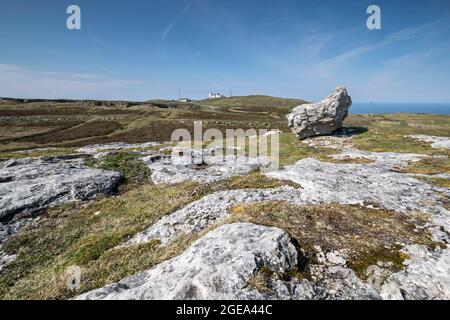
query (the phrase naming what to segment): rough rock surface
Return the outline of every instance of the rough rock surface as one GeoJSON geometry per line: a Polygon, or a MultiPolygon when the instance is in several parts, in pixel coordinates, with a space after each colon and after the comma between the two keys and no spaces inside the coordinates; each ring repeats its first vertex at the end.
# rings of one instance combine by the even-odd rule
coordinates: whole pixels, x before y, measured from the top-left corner
{"type": "Polygon", "coordinates": [[[110,193],[119,183],[122,177],[120,173],[88,168],[84,166],[82,160],[63,160],[56,158],[41,158],[35,159],[28,158],[24,159],[16,159],[3,163],[0,169],[0,220],[10,219],[17,214],[27,212],[35,212],[44,208],[71,201],[92,199],[95,195],[110,193]]]}
{"type": "Polygon", "coordinates": [[[220,155],[215,155],[215,149],[208,149],[201,151],[189,148],[180,150],[181,156],[174,157],[166,156],[165,157],[159,156],[155,161],[155,156],[149,156],[142,159],[149,167],[152,171],[151,180],[156,184],[166,183],[171,184],[179,183],[185,181],[196,181],[202,183],[209,183],[248,173],[260,167],[267,167],[270,163],[268,159],[260,157],[256,158],[220,155]]]}
{"type": "Polygon", "coordinates": [[[433,148],[440,149],[450,149],[450,137],[429,136],[425,135],[411,135],[410,137],[417,140],[425,142],[429,142],[433,148]]]}
{"type": "Polygon", "coordinates": [[[342,164],[326,163],[310,158],[304,159],[291,166],[279,171],[267,173],[268,176],[284,180],[290,180],[300,184],[304,188],[298,189],[290,187],[284,187],[273,189],[257,190],[253,189],[221,191],[204,197],[169,215],[164,217],[144,231],[136,235],[125,244],[146,242],[152,240],[159,240],[164,244],[183,234],[200,231],[221,220],[228,214],[227,210],[235,204],[264,201],[287,201],[295,205],[329,203],[378,205],[390,210],[402,212],[423,211],[433,214],[433,219],[435,226],[435,238],[440,239],[447,238],[447,234],[450,230],[450,213],[442,207],[442,200],[441,193],[450,194],[448,190],[442,189],[428,184],[411,176],[393,171],[410,161],[419,160],[421,156],[413,154],[385,153],[375,153],[352,150],[335,156],[337,158],[366,158],[375,162],[368,164],[342,164]]]}
{"type": "Polygon", "coordinates": [[[413,245],[405,248],[404,251],[412,258],[406,262],[406,270],[391,275],[382,288],[381,293],[382,299],[409,300],[419,300],[450,299],[450,249],[430,251],[424,246],[413,245]]]}
{"type": "Polygon", "coordinates": [[[441,193],[449,194],[449,190],[436,187],[408,175],[392,171],[397,166],[401,166],[405,161],[416,159],[416,155],[388,153],[370,153],[353,151],[352,153],[343,154],[342,157],[366,157],[376,162],[365,164],[345,164],[325,163],[312,158],[303,159],[294,164],[276,172],[266,173],[271,177],[284,180],[290,180],[299,184],[303,187],[300,199],[308,203],[374,204],[387,209],[402,212],[422,211],[432,214],[435,227],[435,239],[447,239],[450,232],[450,213],[443,207],[441,193]]]}
{"type": "MultiPolygon", "coordinates": [[[[77,299],[381,299],[450,299],[450,249],[430,249],[417,245],[405,247],[404,251],[410,256],[404,271],[383,274],[383,283],[373,285],[361,280],[347,265],[345,250],[324,253],[320,248],[316,248],[316,259],[308,264],[308,281],[286,276],[289,270],[297,266],[300,258],[286,232],[280,229],[244,223],[236,223],[217,228],[197,241],[181,255],[119,282],[82,295],[77,299]],[[259,291],[250,284],[252,279],[263,266],[275,271],[268,282],[269,291],[259,291]]],[[[430,185],[410,174],[401,173],[396,170],[425,156],[413,154],[375,153],[352,149],[350,136],[343,134],[342,136],[314,137],[303,142],[340,149],[343,153],[330,156],[336,159],[368,159],[374,163],[355,164],[327,163],[310,158],[302,160],[280,171],[266,174],[271,177],[298,182],[303,189],[289,187],[220,191],[204,197],[162,218],[144,231],[136,235],[122,246],[159,239],[163,246],[182,235],[201,231],[223,220],[231,207],[240,203],[267,201],[287,201],[295,205],[328,203],[359,204],[382,207],[400,212],[425,212],[431,214],[432,220],[428,226],[435,239],[450,243],[450,213],[444,206],[443,195],[450,196],[450,190],[430,185]]],[[[97,187],[97,182],[106,177],[98,174],[84,180],[82,172],[87,174],[81,160],[60,159],[40,160],[25,159],[0,163],[0,215],[5,200],[18,192],[7,193],[5,186],[16,181],[16,172],[18,168],[23,185],[36,185],[33,197],[50,188],[45,184],[63,184],[47,191],[57,196],[49,200],[36,200],[17,212],[39,209],[41,204],[45,206],[80,199],[71,195],[90,194],[89,190],[97,187]],[[94,179],[94,185],[86,185],[94,179]]],[[[143,153],[143,160],[152,170],[154,183],[175,183],[188,180],[207,183],[246,173],[259,167],[268,165],[267,160],[240,158],[225,165],[214,149],[204,150],[201,155],[192,149],[182,149],[184,156],[172,159],[161,150],[161,154],[143,153]]],[[[2,243],[24,225],[33,223],[34,219],[23,218],[0,225],[0,273],[5,265],[14,261],[15,256],[7,256],[1,249],[2,243]]],[[[97,151],[112,150],[111,145],[105,145],[110,147],[95,146],[82,152],[102,155],[97,151]]],[[[119,144],[116,149],[139,148],[133,145],[119,144]]],[[[430,140],[427,136],[429,142],[440,143],[435,147],[443,149],[443,140],[430,140]]],[[[116,177],[111,176],[108,181],[115,181],[116,177]]]]}
{"type": "Polygon", "coordinates": [[[301,191],[291,187],[283,187],[275,189],[260,189],[234,190],[217,192],[206,196],[171,214],[164,217],[144,231],[137,234],[128,241],[124,245],[147,242],[151,240],[160,240],[163,245],[182,235],[203,230],[215,223],[219,222],[228,214],[227,210],[238,203],[246,203],[264,201],[288,201],[292,203],[300,204],[300,197],[301,191]]]}
{"type": "MultiPolygon", "coordinates": [[[[394,153],[377,153],[355,150],[350,147],[347,136],[342,138],[348,141],[342,144],[342,153],[331,157],[338,159],[355,159],[364,158],[374,162],[359,164],[326,163],[311,158],[300,160],[295,164],[277,172],[266,173],[270,177],[293,181],[300,184],[303,188],[299,189],[288,187],[260,190],[235,190],[218,192],[207,196],[163,218],[143,232],[138,234],[124,245],[158,239],[164,245],[182,234],[200,231],[222,220],[228,213],[229,208],[239,203],[273,200],[287,201],[296,205],[309,204],[334,203],[374,205],[401,212],[413,212],[418,211],[430,213],[432,218],[429,228],[436,240],[449,242],[450,213],[444,208],[442,194],[450,195],[450,190],[430,185],[409,175],[396,171],[411,161],[423,159],[423,155],[394,153]]],[[[412,258],[408,263],[406,270],[393,274],[386,269],[380,268],[384,279],[389,278],[388,282],[379,284],[375,287],[359,279],[353,270],[347,268],[345,257],[338,252],[324,253],[318,250],[318,262],[309,266],[309,272],[314,281],[308,284],[314,288],[311,299],[391,299],[399,298],[414,299],[447,299],[450,278],[448,270],[450,249],[432,251],[421,247],[421,252],[410,247],[407,252],[412,258]]]]}
{"type": "Polygon", "coordinates": [[[380,299],[379,293],[369,285],[361,281],[352,270],[346,267],[346,262],[339,252],[331,252],[324,254],[319,247],[317,255],[318,264],[310,265],[309,270],[313,281],[296,279],[285,275],[291,270],[298,268],[300,262],[306,258],[298,254],[286,232],[277,228],[261,226],[247,223],[235,223],[217,228],[196,242],[184,253],[151,269],[100,289],[81,295],[76,299],[299,299],[303,300],[322,299],[380,299]],[[264,291],[259,291],[250,285],[251,280],[263,267],[275,272],[270,278],[264,291]]]}
{"type": "Polygon", "coordinates": [[[11,263],[16,259],[16,255],[7,255],[2,251],[0,249],[0,275],[3,270],[4,267],[11,263]]]}
{"type": "Polygon", "coordinates": [[[348,114],[348,110],[352,102],[350,97],[344,87],[337,87],[334,93],[318,103],[301,105],[293,109],[292,113],[287,115],[288,123],[294,133],[298,135],[301,139],[319,135],[324,135],[332,133],[341,127],[344,120],[348,114]]]}
{"type": "Polygon", "coordinates": [[[138,143],[132,144],[120,142],[115,142],[116,143],[90,145],[86,146],[75,150],[80,153],[93,154],[104,151],[125,150],[142,149],[157,146],[163,143],[156,142],[138,143]]]}
{"type": "Polygon", "coordinates": [[[87,168],[83,164],[83,158],[71,156],[48,158],[29,158],[8,160],[0,165],[0,222],[0,259],[0,274],[6,265],[15,260],[15,256],[8,256],[2,250],[3,243],[26,226],[34,224],[40,217],[33,218],[34,214],[47,207],[55,206],[67,202],[90,199],[99,194],[109,194],[119,183],[123,176],[119,173],[87,168]]]}
{"type": "Polygon", "coordinates": [[[77,297],[77,299],[220,299],[310,299],[314,297],[314,288],[308,281],[292,278],[288,281],[277,278],[271,279],[270,292],[260,292],[249,285],[249,281],[261,268],[265,267],[277,273],[286,274],[298,265],[298,254],[287,233],[281,229],[261,226],[247,223],[235,223],[217,228],[195,242],[192,246],[179,256],[164,262],[151,269],[122,280],[118,283],[110,285],[87,293],[77,297]]]}
{"type": "Polygon", "coordinates": [[[377,300],[381,299],[379,293],[370,285],[360,280],[357,276],[354,271],[346,267],[346,261],[342,252],[334,251],[325,254],[319,246],[315,246],[317,263],[309,266],[309,272],[311,277],[315,284],[316,299],[333,300],[377,300]]]}

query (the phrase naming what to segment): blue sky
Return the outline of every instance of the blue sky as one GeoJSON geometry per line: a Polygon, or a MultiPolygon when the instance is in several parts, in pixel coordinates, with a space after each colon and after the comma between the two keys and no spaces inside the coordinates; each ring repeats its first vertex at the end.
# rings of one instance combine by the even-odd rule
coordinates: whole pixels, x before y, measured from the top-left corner
{"type": "Polygon", "coordinates": [[[339,85],[346,85],[355,101],[430,102],[450,102],[450,0],[415,1],[393,0],[350,1],[326,0],[322,1],[202,0],[141,1],[137,0],[52,0],[1,0],[0,8],[0,96],[51,98],[83,98],[144,100],[154,98],[177,98],[179,87],[184,97],[203,98],[212,90],[228,94],[231,88],[234,95],[262,94],[301,98],[312,101],[320,99],[339,85]],[[82,29],[70,31],[66,28],[66,9],[71,3],[81,6],[82,29]],[[381,6],[382,29],[370,31],[366,26],[366,9],[371,3],[381,6]]]}

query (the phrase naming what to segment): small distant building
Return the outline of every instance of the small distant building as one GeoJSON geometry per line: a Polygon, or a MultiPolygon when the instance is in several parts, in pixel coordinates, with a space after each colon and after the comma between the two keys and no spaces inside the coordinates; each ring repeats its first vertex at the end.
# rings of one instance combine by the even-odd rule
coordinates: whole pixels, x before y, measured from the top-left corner
{"type": "Polygon", "coordinates": [[[179,102],[183,102],[187,103],[193,101],[191,99],[187,98],[179,98],[178,100],[179,102]]]}
{"type": "Polygon", "coordinates": [[[211,99],[220,99],[225,97],[222,94],[218,93],[211,93],[210,91],[208,98],[211,99]]]}

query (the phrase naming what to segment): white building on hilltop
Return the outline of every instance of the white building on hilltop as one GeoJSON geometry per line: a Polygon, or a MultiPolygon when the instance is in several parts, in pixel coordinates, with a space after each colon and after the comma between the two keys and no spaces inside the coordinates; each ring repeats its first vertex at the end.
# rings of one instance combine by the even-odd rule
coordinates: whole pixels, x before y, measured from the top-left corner
{"type": "Polygon", "coordinates": [[[211,99],[217,99],[224,98],[224,96],[222,94],[218,93],[211,93],[210,91],[208,98],[211,99]]]}

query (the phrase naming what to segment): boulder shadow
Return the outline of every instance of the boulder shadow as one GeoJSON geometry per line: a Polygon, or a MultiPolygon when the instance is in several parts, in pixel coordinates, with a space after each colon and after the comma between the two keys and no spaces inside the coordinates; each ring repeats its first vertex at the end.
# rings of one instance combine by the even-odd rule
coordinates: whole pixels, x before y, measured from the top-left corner
{"type": "Polygon", "coordinates": [[[355,136],[368,132],[368,128],[364,127],[342,127],[334,132],[332,135],[335,136],[341,136],[348,137],[355,136]]]}

